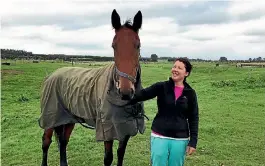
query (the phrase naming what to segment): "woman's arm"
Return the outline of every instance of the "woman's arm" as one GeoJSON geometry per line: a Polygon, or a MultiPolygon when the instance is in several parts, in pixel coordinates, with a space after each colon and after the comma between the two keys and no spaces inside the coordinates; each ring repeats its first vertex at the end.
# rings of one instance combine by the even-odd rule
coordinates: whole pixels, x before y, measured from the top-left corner
{"type": "Polygon", "coordinates": [[[140,90],[141,91],[136,92],[136,93],[131,101],[128,103],[133,104],[134,104],[141,101],[145,101],[156,97],[161,90],[162,88],[162,82],[158,82],[156,83],[155,83],[148,87],[140,90]]]}
{"type": "Polygon", "coordinates": [[[198,131],[199,115],[199,110],[198,105],[196,92],[194,90],[190,104],[190,109],[189,113],[188,120],[190,131],[190,139],[189,146],[194,148],[196,149],[197,142],[198,136],[198,131]]]}

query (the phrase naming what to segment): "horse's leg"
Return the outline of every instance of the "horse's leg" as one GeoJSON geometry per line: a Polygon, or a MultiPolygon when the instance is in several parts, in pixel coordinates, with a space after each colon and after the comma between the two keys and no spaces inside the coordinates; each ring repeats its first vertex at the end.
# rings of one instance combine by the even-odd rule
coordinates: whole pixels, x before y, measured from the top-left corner
{"type": "Polygon", "coordinates": [[[109,141],[104,141],[105,154],[104,157],[104,165],[107,166],[111,166],[113,159],[113,140],[109,141]]]}
{"type": "Polygon", "coordinates": [[[52,142],[53,129],[52,128],[50,129],[44,130],[44,132],[42,138],[42,147],[43,155],[42,162],[41,166],[47,166],[48,150],[50,146],[50,145],[52,142]]]}
{"type": "Polygon", "coordinates": [[[60,166],[68,166],[67,159],[66,150],[67,144],[68,144],[71,133],[75,125],[76,124],[68,124],[60,126],[59,126],[55,128],[55,131],[58,137],[59,141],[60,157],[60,166]]]}
{"type": "Polygon", "coordinates": [[[127,144],[129,140],[130,136],[125,136],[124,140],[123,141],[119,141],[119,145],[117,151],[117,155],[118,161],[117,166],[121,166],[123,165],[123,161],[126,149],[127,144]]]}

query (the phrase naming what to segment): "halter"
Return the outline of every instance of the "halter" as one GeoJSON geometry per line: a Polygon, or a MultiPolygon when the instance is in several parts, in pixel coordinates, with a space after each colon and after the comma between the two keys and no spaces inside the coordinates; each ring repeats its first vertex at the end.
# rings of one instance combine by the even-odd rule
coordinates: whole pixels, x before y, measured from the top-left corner
{"type": "Polygon", "coordinates": [[[134,77],[133,76],[126,74],[128,73],[126,73],[119,71],[117,67],[115,65],[115,72],[120,76],[128,79],[134,83],[136,83],[136,77],[138,76],[134,77]]]}

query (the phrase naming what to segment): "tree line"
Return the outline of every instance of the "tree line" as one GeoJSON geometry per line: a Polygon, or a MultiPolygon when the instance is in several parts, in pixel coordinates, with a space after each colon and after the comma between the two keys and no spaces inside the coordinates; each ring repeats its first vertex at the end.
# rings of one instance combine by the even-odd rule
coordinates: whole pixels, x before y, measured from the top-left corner
{"type": "MultiPolygon", "coordinates": [[[[7,49],[1,49],[1,59],[22,60],[20,59],[33,60],[55,60],[74,61],[113,61],[114,59],[114,57],[110,57],[86,55],[74,55],[56,54],[34,54],[34,53],[23,50],[7,49]]],[[[141,57],[140,59],[141,61],[152,62],[156,62],[157,60],[157,56],[155,55],[154,57],[152,54],[150,58],[146,57],[141,57]]]]}
{"type": "Polygon", "coordinates": [[[1,58],[4,59],[18,59],[16,60],[22,59],[26,59],[31,60],[29,59],[36,60],[58,60],[71,61],[74,59],[76,59],[84,61],[112,61],[113,59],[113,57],[104,57],[88,55],[74,55],[56,54],[34,54],[34,53],[22,50],[6,49],[1,49],[1,58]]]}
{"type": "MultiPolygon", "coordinates": [[[[1,49],[1,59],[10,59],[17,60],[21,59],[34,60],[53,60],[74,61],[113,61],[115,57],[104,57],[100,56],[84,55],[75,55],[55,54],[35,54],[31,52],[23,50],[7,49],[1,49]]],[[[157,54],[151,54],[151,56],[149,57],[142,57],[141,56],[140,61],[149,62],[156,62],[159,60],[166,60],[170,62],[175,60],[177,58],[175,57],[160,57],[159,58],[157,54]]],[[[265,62],[265,58],[259,57],[255,58],[250,58],[247,60],[236,60],[236,62],[265,62]]],[[[191,61],[206,62],[210,62],[214,60],[207,60],[201,59],[197,58],[199,59],[190,59],[191,61]]],[[[220,57],[219,62],[230,62],[234,60],[228,60],[226,57],[222,56],[224,57],[220,57]]]]}

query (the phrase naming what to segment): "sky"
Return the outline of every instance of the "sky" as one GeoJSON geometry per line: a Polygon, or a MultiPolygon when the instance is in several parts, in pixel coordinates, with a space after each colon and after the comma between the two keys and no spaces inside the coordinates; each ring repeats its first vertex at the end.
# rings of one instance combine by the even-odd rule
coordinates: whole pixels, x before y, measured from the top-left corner
{"type": "Polygon", "coordinates": [[[215,1],[189,0],[185,1],[175,0],[114,0],[110,1],[104,0],[55,0],[51,1],[43,0],[7,0],[1,2],[0,12],[1,16],[1,38],[0,42],[1,48],[20,49],[33,52],[33,53],[79,55],[113,56],[113,51],[111,44],[115,33],[111,25],[111,12],[116,9],[121,18],[121,24],[127,19],[132,19],[139,10],[142,12],[143,18],[142,27],[139,32],[139,36],[141,41],[141,57],[149,57],[153,54],[157,54],[160,57],[180,57],[197,58],[217,60],[222,56],[226,56],[229,60],[240,59],[245,59],[261,57],[265,58],[265,1],[260,0],[246,1],[241,0],[221,1],[215,1]]]}

